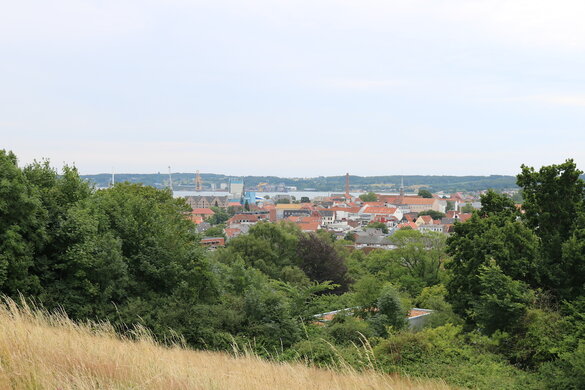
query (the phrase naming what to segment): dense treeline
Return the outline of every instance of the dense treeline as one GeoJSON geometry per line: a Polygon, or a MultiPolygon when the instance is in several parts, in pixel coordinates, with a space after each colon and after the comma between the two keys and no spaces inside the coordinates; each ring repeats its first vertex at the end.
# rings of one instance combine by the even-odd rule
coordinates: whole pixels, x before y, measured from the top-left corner
{"type": "Polygon", "coordinates": [[[305,234],[292,224],[258,223],[247,234],[231,240],[227,247],[214,252],[203,252],[194,225],[183,216],[189,208],[182,199],[174,199],[169,191],[124,182],[100,191],[91,187],[73,167],[64,167],[60,175],[45,161],[20,168],[13,153],[0,151],[0,292],[12,297],[34,300],[50,310],[65,310],[74,320],[108,320],[122,333],[141,323],[162,340],[179,337],[194,348],[217,349],[248,348],[261,355],[280,360],[299,359],[318,365],[346,364],[420,376],[439,377],[454,385],[475,388],[526,388],[580,389],[585,381],[585,188],[573,161],[536,170],[524,166],[516,181],[523,191],[524,203],[521,210],[507,197],[491,191],[482,197],[482,207],[467,223],[456,224],[454,233],[447,239],[441,234],[402,230],[391,236],[397,250],[366,253],[348,250],[345,241],[336,241],[327,233],[305,234]],[[435,310],[422,329],[410,329],[405,315],[411,306],[435,310]],[[315,314],[342,309],[330,322],[319,322],[315,314]]]}
{"type": "MultiPolygon", "coordinates": [[[[350,175],[351,188],[376,191],[385,190],[392,190],[397,191],[402,182],[409,188],[424,187],[436,192],[441,191],[453,192],[458,191],[479,191],[488,188],[492,188],[497,190],[516,189],[515,177],[511,176],[498,175],[482,176],[433,176],[429,175],[383,176],[358,176],[350,175]]],[[[335,176],[308,178],[286,178],[271,176],[246,176],[242,178],[246,186],[252,187],[267,182],[275,185],[282,183],[287,186],[294,186],[301,190],[308,189],[327,192],[334,191],[345,192],[345,176],[335,176]]],[[[131,174],[121,173],[116,175],[116,181],[148,185],[160,188],[168,186],[168,175],[159,173],[155,174],[131,174]]],[[[194,190],[194,173],[172,173],[173,183],[176,190],[194,190]]],[[[213,183],[218,189],[220,183],[228,183],[230,176],[219,174],[202,173],[201,178],[206,185],[213,183]]],[[[111,181],[111,174],[83,175],[86,179],[100,187],[108,187],[111,181]]]]}

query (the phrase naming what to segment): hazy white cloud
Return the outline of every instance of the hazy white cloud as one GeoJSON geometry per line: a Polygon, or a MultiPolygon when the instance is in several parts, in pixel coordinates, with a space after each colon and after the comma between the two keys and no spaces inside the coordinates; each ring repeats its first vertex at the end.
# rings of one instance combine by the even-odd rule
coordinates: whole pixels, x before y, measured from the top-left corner
{"type": "Polygon", "coordinates": [[[585,94],[558,94],[545,93],[541,94],[536,94],[523,96],[501,97],[481,99],[482,101],[492,103],[511,102],[528,103],[548,106],[551,107],[557,106],[574,107],[585,107],[585,94]]]}
{"type": "Polygon", "coordinates": [[[361,174],[414,173],[458,174],[515,172],[521,162],[553,161],[567,157],[583,158],[585,147],[580,131],[585,125],[585,83],[582,70],[585,65],[585,2],[572,0],[547,1],[503,0],[359,0],[200,0],[21,0],[3,3],[0,18],[0,147],[13,148],[24,162],[47,155],[58,165],[62,161],[75,162],[84,172],[131,171],[164,171],[169,164],[179,170],[252,174],[321,175],[349,171],[361,174]],[[569,141],[558,145],[559,134],[569,141]]]}
{"type": "Polygon", "coordinates": [[[149,15],[147,7],[141,7],[141,2],[108,0],[102,1],[80,0],[58,0],[54,1],[30,0],[21,0],[17,1],[7,1],[2,4],[0,15],[0,42],[18,43],[23,42],[34,45],[48,42],[57,46],[66,45],[72,42],[79,43],[91,41],[106,41],[112,43],[125,36],[138,33],[144,31],[153,15],[149,15]]]}
{"type": "Polygon", "coordinates": [[[398,87],[402,87],[409,84],[404,80],[386,80],[364,79],[332,79],[330,80],[324,80],[323,85],[334,88],[356,90],[372,90],[393,88],[398,87]]]}
{"type": "Polygon", "coordinates": [[[548,104],[564,106],[577,107],[585,107],[585,95],[535,95],[526,97],[526,100],[531,101],[540,102],[548,104]]]}

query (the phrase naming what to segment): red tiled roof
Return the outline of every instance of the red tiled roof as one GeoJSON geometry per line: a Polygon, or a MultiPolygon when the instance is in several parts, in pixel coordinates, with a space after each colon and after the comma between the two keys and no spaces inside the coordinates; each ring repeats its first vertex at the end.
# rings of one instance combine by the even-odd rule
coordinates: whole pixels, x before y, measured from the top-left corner
{"type": "Polygon", "coordinates": [[[435,198],[424,198],[417,196],[406,196],[384,195],[380,195],[379,200],[390,204],[403,205],[410,205],[408,204],[417,205],[429,205],[433,204],[436,200],[435,198]]]}
{"type": "Polygon", "coordinates": [[[423,315],[431,314],[431,311],[429,310],[423,310],[415,308],[414,308],[409,311],[408,318],[411,318],[423,315]]]}
{"type": "Polygon", "coordinates": [[[341,211],[351,213],[358,213],[361,208],[360,206],[354,207],[348,207],[336,206],[328,209],[326,210],[337,211],[341,211]]]}
{"type": "Polygon", "coordinates": [[[195,208],[191,213],[195,215],[213,215],[215,214],[214,211],[209,208],[195,208]]]}
{"type": "Polygon", "coordinates": [[[364,205],[376,207],[383,207],[385,206],[385,202],[375,201],[377,202],[364,202],[364,205]]]}
{"type": "Polygon", "coordinates": [[[406,227],[410,227],[414,230],[418,230],[418,225],[417,225],[413,222],[408,222],[406,223],[402,223],[398,225],[397,226],[398,230],[399,229],[406,227]]]}
{"type": "Polygon", "coordinates": [[[400,199],[403,197],[392,195],[378,195],[378,199],[383,202],[393,204],[400,204],[400,199]]]}
{"type": "Polygon", "coordinates": [[[433,198],[412,197],[406,197],[406,196],[402,198],[402,204],[405,205],[410,205],[408,204],[415,205],[430,205],[432,204],[437,200],[433,198]]]}
{"type": "Polygon", "coordinates": [[[396,212],[396,208],[381,207],[377,207],[367,206],[363,212],[369,214],[381,214],[390,215],[395,213],[396,212]]]}
{"type": "Polygon", "coordinates": [[[460,213],[459,211],[453,210],[449,210],[451,211],[447,211],[446,216],[448,218],[453,218],[456,216],[454,215],[459,215],[460,213]]]}
{"type": "Polygon", "coordinates": [[[301,223],[316,222],[320,222],[320,216],[290,216],[285,219],[287,220],[296,223],[301,223]]]}
{"type": "Polygon", "coordinates": [[[374,217],[373,221],[376,222],[381,222],[385,223],[391,221],[397,221],[397,218],[394,216],[390,216],[382,214],[376,214],[374,217]]]}
{"type": "Polygon", "coordinates": [[[190,215],[190,220],[196,224],[199,224],[203,222],[203,218],[199,215],[192,215],[191,217],[190,215]]]}
{"type": "Polygon", "coordinates": [[[318,230],[320,225],[321,224],[317,221],[318,222],[301,222],[297,223],[297,226],[303,231],[309,231],[313,232],[318,230]]]}
{"type": "Polygon", "coordinates": [[[471,213],[463,213],[459,214],[459,220],[460,222],[464,222],[471,218],[473,214],[471,213]]]}
{"type": "Polygon", "coordinates": [[[420,217],[425,223],[426,224],[432,224],[433,222],[433,221],[432,217],[428,215],[425,215],[420,217]]]}
{"type": "Polygon", "coordinates": [[[237,228],[225,228],[224,231],[227,237],[231,238],[240,233],[241,233],[241,230],[237,228]]]}
{"type": "Polygon", "coordinates": [[[260,215],[254,214],[236,214],[227,221],[227,225],[234,223],[243,222],[241,221],[250,222],[257,222],[262,219],[260,215]]]}

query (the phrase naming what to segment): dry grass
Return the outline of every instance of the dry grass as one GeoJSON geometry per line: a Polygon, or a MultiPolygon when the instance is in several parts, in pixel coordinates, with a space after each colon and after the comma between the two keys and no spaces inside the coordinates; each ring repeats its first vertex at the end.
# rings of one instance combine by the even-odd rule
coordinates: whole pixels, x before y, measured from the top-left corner
{"type": "Polygon", "coordinates": [[[341,372],[306,367],[301,364],[280,364],[268,362],[252,356],[233,357],[228,354],[194,351],[178,347],[166,348],[154,343],[146,332],[136,341],[120,338],[106,325],[93,326],[77,325],[64,316],[48,315],[44,312],[26,307],[20,308],[8,300],[4,305],[0,305],[0,389],[49,389],[54,390],[79,389],[267,389],[448,389],[446,385],[435,382],[426,382],[393,377],[372,372],[361,373],[349,371],[341,372]]]}

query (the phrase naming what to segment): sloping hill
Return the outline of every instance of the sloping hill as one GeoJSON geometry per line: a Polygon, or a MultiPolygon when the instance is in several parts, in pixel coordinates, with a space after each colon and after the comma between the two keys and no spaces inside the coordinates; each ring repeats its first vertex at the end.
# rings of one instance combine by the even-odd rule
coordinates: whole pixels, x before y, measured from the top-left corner
{"type": "Polygon", "coordinates": [[[13,303],[9,301],[0,307],[0,389],[80,389],[268,389],[448,389],[446,385],[435,382],[425,382],[392,377],[374,373],[338,372],[307,367],[301,364],[280,364],[267,362],[253,356],[233,357],[227,354],[189,350],[178,347],[168,348],[155,344],[144,331],[135,341],[118,337],[107,324],[87,326],[76,325],[64,316],[52,316],[28,308],[20,309],[13,303]]]}

